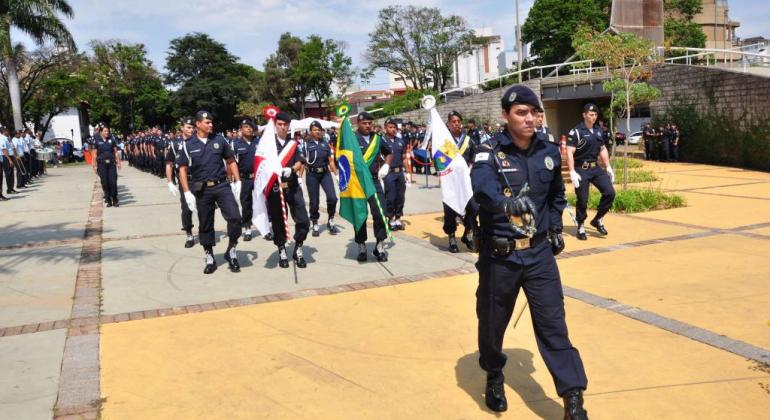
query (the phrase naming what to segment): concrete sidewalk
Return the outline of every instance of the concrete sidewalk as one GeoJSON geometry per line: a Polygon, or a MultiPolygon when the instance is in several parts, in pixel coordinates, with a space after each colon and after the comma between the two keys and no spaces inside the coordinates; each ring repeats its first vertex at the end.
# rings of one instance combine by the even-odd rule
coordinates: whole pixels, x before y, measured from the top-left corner
{"type": "MultiPolygon", "coordinates": [[[[389,263],[356,262],[349,223],[337,218],[343,232],[306,240],[310,265],[306,270],[278,269],[274,246],[261,238],[239,245],[242,273],[231,274],[223,264],[213,276],[202,275],[202,248],[183,249],[178,200],[170,196],[163,181],[125,166],[119,177],[121,207],[101,209],[99,187],[88,167],[55,168],[28,196],[1,204],[9,210],[0,239],[0,368],[9,374],[0,378],[0,419],[32,419],[58,417],[119,419],[212,418],[491,418],[483,403],[484,373],[477,367],[474,253],[448,254],[441,226],[440,189],[408,189],[405,232],[396,234],[389,263]]],[[[589,230],[589,241],[575,241],[574,227],[565,214],[567,250],[559,257],[571,337],[583,356],[590,382],[585,401],[592,418],[687,419],[761,418],[770,408],[770,253],[770,174],[704,165],[648,164],[661,177],[660,188],[685,195],[689,207],[634,215],[609,215],[605,221],[611,235],[602,238],[589,230]]],[[[510,357],[506,372],[510,408],[504,418],[562,418],[561,405],[535,344],[527,311],[515,329],[509,329],[504,346],[510,357]]],[[[222,233],[225,223],[218,215],[216,229],[222,233]]],[[[220,265],[223,244],[215,248],[220,265]]]]}

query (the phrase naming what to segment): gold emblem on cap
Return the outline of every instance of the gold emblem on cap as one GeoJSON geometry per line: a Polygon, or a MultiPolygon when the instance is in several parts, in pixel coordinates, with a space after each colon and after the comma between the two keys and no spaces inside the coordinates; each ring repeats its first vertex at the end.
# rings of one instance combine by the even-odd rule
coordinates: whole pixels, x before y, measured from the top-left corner
{"type": "Polygon", "coordinates": [[[512,190],[510,188],[506,187],[505,189],[504,187],[503,194],[507,197],[512,197],[512,190]]]}
{"type": "Polygon", "coordinates": [[[501,159],[505,159],[506,157],[505,153],[501,151],[497,152],[497,157],[501,159]]]}

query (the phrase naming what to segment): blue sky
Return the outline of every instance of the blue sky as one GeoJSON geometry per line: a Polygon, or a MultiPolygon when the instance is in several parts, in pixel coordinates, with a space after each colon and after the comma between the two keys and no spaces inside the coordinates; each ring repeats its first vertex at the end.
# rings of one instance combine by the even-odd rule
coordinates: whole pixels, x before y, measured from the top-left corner
{"type": "MultiPolygon", "coordinates": [[[[376,21],[378,10],[390,4],[402,3],[392,0],[344,1],[276,0],[70,0],[76,17],[66,22],[81,50],[87,49],[92,39],[112,39],[144,44],[155,67],[162,72],[170,40],[190,32],[204,32],[221,42],[243,62],[261,69],[266,57],[275,50],[280,33],[287,32],[304,37],[315,33],[324,37],[344,41],[356,66],[363,67],[362,53],[366,46],[368,35],[376,21]]],[[[464,16],[472,28],[491,27],[503,36],[507,49],[512,48],[514,41],[515,9],[513,0],[416,0],[407,3],[412,5],[438,7],[445,12],[464,16]]],[[[770,6],[768,0],[729,0],[730,17],[741,22],[738,37],[764,36],[770,39],[770,6]]],[[[534,0],[520,0],[520,15],[523,23],[534,0]]],[[[388,79],[380,75],[372,81],[372,88],[386,88],[388,79]]],[[[14,42],[29,42],[22,36],[14,33],[14,42]]]]}

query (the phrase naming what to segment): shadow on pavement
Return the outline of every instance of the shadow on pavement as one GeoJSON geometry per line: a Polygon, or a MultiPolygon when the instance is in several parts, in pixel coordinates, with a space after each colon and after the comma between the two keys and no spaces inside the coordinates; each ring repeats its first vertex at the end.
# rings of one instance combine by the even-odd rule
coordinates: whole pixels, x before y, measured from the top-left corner
{"type": "MultiPolygon", "coordinates": [[[[505,349],[504,353],[509,357],[504,370],[505,381],[520,397],[531,411],[540,418],[549,419],[557,419],[562,418],[564,412],[562,406],[548,397],[540,384],[535,381],[531,374],[535,372],[533,361],[533,355],[530,351],[522,349],[505,349]]],[[[457,362],[455,369],[457,384],[463,390],[478,404],[480,409],[489,413],[494,413],[485,406],[484,397],[486,378],[486,373],[480,368],[478,363],[479,353],[475,352],[461,357],[457,362]]]]}
{"type": "Polygon", "coordinates": [[[2,236],[0,236],[0,247],[12,246],[50,241],[63,241],[77,239],[83,239],[85,228],[85,221],[80,227],[72,223],[55,223],[44,225],[29,226],[24,223],[17,224],[13,226],[6,226],[2,227],[2,236]]]}

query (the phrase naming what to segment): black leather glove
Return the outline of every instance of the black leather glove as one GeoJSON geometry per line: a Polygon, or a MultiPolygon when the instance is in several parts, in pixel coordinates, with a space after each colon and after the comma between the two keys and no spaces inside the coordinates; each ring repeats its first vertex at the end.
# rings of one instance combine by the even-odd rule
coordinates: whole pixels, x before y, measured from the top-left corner
{"type": "Polygon", "coordinates": [[[525,214],[528,213],[532,215],[533,220],[536,220],[536,213],[535,206],[531,199],[527,196],[521,197],[510,197],[505,199],[504,206],[504,211],[508,217],[520,217],[525,214]]]}
{"type": "Polygon", "coordinates": [[[555,256],[561,253],[565,249],[565,245],[561,231],[554,231],[549,232],[549,242],[551,243],[551,247],[554,255],[555,256]]]}

